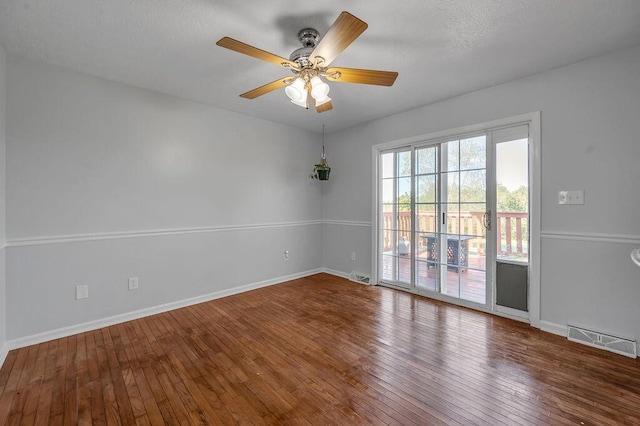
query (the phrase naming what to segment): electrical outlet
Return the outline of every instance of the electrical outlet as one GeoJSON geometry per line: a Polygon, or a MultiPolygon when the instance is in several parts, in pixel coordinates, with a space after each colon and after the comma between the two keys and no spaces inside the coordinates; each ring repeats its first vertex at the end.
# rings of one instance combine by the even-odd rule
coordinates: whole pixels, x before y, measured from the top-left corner
{"type": "Polygon", "coordinates": [[[356,252],[351,252],[351,261],[355,261],[356,259],[356,252]]]}
{"type": "Polygon", "coordinates": [[[284,259],[285,261],[289,261],[289,250],[285,250],[284,253],[284,259]]]}
{"type": "Polygon", "coordinates": [[[80,286],[76,286],[76,300],[87,298],[88,298],[88,285],[78,285],[80,286]]]}
{"type": "Polygon", "coordinates": [[[558,191],[558,204],[563,205],[580,205],[584,204],[584,190],[576,190],[574,191],[558,191]]]}
{"type": "Polygon", "coordinates": [[[131,290],[129,291],[138,289],[139,285],[139,281],[138,277],[132,277],[128,279],[128,289],[131,290]]]}

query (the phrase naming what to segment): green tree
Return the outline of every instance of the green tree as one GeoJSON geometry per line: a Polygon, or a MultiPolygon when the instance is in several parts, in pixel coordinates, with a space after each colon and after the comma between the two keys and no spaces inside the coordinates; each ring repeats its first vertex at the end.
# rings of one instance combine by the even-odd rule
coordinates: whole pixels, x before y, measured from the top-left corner
{"type": "Polygon", "coordinates": [[[503,184],[497,184],[497,212],[513,212],[524,213],[528,212],[528,190],[524,185],[514,191],[509,191],[503,184]]]}
{"type": "Polygon", "coordinates": [[[398,199],[398,203],[399,203],[398,207],[398,211],[410,211],[411,196],[410,194],[405,192],[405,193],[399,196],[398,199]]]}

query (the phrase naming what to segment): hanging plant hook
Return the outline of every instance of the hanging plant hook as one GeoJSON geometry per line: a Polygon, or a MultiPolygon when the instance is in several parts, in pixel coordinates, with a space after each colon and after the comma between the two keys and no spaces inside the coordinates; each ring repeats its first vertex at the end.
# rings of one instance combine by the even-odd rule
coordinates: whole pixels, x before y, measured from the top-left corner
{"type": "Polygon", "coordinates": [[[327,164],[325,153],[325,141],[324,122],[322,128],[322,150],[321,159],[320,163],[314,165],[313,171],[309,176],[310,178],[320,180],[328,180],[331,168],[327,164]]]}
{"type": "Polygon", "coordinates": [[[324,160],[326,160],[325,153],[325,126],[323,122],[322,127],[322,157],[320,157],[324,160]]]}

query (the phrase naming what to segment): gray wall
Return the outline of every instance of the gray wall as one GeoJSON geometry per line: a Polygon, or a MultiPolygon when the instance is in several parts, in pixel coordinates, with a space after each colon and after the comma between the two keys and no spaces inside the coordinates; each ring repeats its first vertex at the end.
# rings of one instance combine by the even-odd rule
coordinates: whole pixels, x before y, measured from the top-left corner
{"type": "Polygon", "coordinates": [[[9,55],[7,65],[7,248],[7,339],[17,339],[173,302],[312,271],[321,267],[321,246],[312,243],[321,239],[321,186],[307,178],[311,166],[318,157],[320,135],[97,78],[9,55]],[[75,286],[89,285],[89,299],[75,300],[75,286]],[[127,277],[139,277],[140,289],[132,292],[127,289],[127,277]],[[283,250],[290,250],[290,261],[284,262],[283,250]]]}
{"type": "Polygon", "coordinates": [[[640,47],[636,47],[493,87],[330,134],[327,138],[327,152],[332,168],[332,179],[324,189],[323,217],[327,222],[323,236],[323,261],[326,268],[348,273],[352,268],[371,272],[371,227],[363,225],[372,222],[372,145],[541,110],[542,124],[541,159],[542,168],[541,221],[541,328],[560,333],[568,323],[640,339],[640,270],[628,259],[632,248],[640,243],[640,197],[638,192],[640,151],[640,47]],[[585,206],[558,206],[557,190],[582,188],[585,192],[585,206]],[[350,251],[361,250],[355,263],[350,261],[350,251]]]}
{"type": "Polygon", "coordinates": [[[638,182],[640,151],[640,46],[511,82],[327,135],[327,152],[332,169],[332,180],[321,185],[306,178],[318,155],[319,135],[92,77],[10,55],[0,63],[0,80],[6,87],[6,141],[3,109],[0,113],[0,150],[6,148],[6,233],[4,229],[5,192],[0,193],[0,242],[6,240],[6,272],[0,255],[0,306],[7,320],[0,325],[0,343],[214,293],[218,293],[306,273],[322,267],[342,273],[371,271],[371,145],[538,110],[542,111],[542,238],[541,317],[544,328],[558,332],[568,323],[640,339],[640,270],[631,263],[628,252],[640,241],[638,182]],[[585,206],[557,206],[556,191],[563,189],[585,189],[585,206]],[[74,300],[75,285],[89,284],[89,299],[74,300]],[[127,292],[127,277],[140,277],[140,290],[127,292]],[[284,262],[282,251],[291,250],[291,260],[284,262]]]}
{"type": "Polygon", "coordinates": [[[5,255],[6,251],[4,247],[6,238],[5,223],[5,186],[6,142],[6,55],[1,45],[0,48],[0,363],[2,360],[3,348],[6,341],[6,278],[5,255]]]}

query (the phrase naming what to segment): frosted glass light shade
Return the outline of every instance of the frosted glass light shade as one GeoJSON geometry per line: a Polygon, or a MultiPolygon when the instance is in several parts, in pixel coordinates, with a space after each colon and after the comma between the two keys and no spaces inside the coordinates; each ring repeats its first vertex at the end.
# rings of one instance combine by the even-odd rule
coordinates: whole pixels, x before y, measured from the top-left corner
{"type": "Polygon", "coordinates": [[[301,101],[299,101],[292,99],[291,98],[291,102],[295,104],[304,108],[308,108],[306,96],[304,97],[306,98],[301,101]]]}
{"type": "Polygon", "coordinates": [[[307,92],[305,86],[305,81],[301,78],[297,77],[290,85],[285,88],[286,95],[290,98],[292,102],[297,103],[306,101],[306,94],[307,92]]]}
{"type": "Polygon", "coordinates": [[[317,100],[327,98],[330,89],[329,85],[321,80],[319,76],[313,76],[310,81],[312,87],[311,91],[311,95],[317,100]]]}

